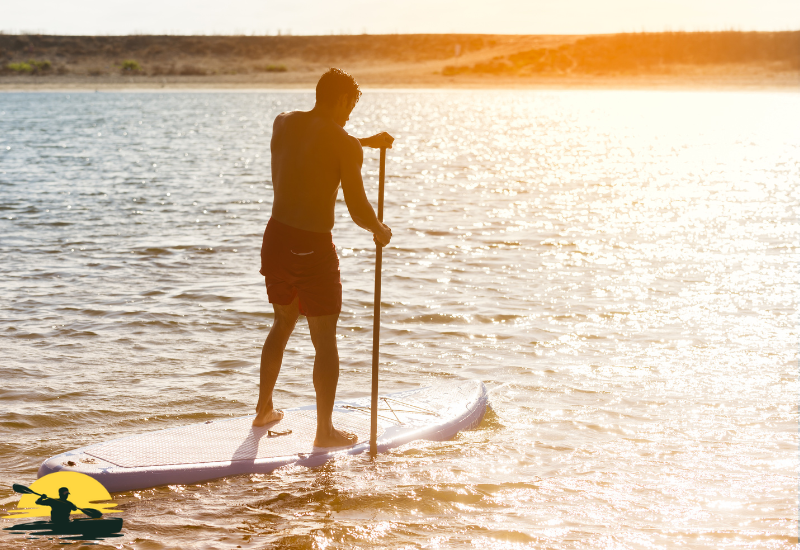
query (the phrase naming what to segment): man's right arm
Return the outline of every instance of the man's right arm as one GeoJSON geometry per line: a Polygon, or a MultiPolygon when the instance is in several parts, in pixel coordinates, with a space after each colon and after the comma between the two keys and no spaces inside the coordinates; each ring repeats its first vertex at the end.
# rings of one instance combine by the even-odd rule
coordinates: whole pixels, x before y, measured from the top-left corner
{"type": "Polygon", "coordinates": [[[342,187],[346,204],[351,217],[356,224],[374,234],[376,243],[385,246],[390,242],[392,234],[390,228],[378,220],[374,210],[368,199],[367,199],[361,174],[361,169],[363,161],[363,151],[358,140],[351,136],[347,136],[343,147],[340,170],[342,187]]]}

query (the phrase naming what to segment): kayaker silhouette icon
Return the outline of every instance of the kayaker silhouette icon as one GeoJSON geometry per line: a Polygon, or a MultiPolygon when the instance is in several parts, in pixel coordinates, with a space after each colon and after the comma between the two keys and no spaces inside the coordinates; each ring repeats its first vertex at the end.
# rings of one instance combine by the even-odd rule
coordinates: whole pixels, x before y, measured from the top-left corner
{"type": "Polygon", "coordinates": [[[117,505],[111,501],[111,496],[101,483],[87,475],[75,472],[55,472],[37,480],[29,486],[13,484],[14,491],[23,495],[15,509],[10,511],[13,515],[4,516],[3,519],[14,519],[38,517],[50,517],[49,521],[38,521],[16,524],[3,529],[7,531],[36,531],[35,535],[76,535],[80,538],[89,539],[103,538],[114,535],[122,529],[123,518],[103,516],[104,514],[120,512],[112,509],[117,505]],[[71,519],[71,515],[84,516],[71,519]]]}

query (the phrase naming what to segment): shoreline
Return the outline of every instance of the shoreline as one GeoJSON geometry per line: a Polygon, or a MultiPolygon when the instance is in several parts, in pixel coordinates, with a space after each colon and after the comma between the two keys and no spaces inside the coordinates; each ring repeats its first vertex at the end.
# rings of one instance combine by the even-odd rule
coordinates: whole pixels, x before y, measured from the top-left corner
{"type": "MultiPolygon", "coordinates": [[[[532,78],[449,77],[434,75],[411,78],[374,78],[370,74],[358,80],[363,90],[376,91],[403,91],[426,90],[451,91],[468,90],[614,90],[693,91],[800,92],[800,73],[789,72],[766,76],[736,75],[681,76],[677,75],[646,75],[618,77],[576,77],[572,76],[532,78]]],[[[135,92],[148,93],[171,92],[256,92],[271,91],[294,92],[314,92],[318,74],[311,72],[289,78],[253,78],[187,77],[175,76],[164,78],[144,76],[130,77],[21,76],[0,77],[0,93],[25,93],[48,92],[54,93],[135,92]]]]}

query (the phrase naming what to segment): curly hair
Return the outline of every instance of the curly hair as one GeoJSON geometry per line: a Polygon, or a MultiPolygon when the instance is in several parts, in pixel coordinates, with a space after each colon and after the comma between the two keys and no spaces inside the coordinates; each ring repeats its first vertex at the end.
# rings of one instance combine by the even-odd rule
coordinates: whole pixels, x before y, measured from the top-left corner
{"type": "Polygon", "coordinates": [[[355,97],[356,102],[360,99],[361,93],[358,84],[352,76],[345,71],[335,68],[331,68],[322,75],[316,86],[316,101],[321,104],[328,105],[333,105],[341,95],[345,95],[349,97],[355,97]]]}

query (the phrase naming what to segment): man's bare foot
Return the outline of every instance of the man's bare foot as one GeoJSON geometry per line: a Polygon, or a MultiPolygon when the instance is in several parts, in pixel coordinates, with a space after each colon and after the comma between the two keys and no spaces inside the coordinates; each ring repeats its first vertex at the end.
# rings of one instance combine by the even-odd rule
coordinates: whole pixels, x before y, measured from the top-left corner
{"type": "Polygon", "coordinates": [[[336,447],[349,446],[355,444],[358,440],[357,435],[332,428],[331,432],[323,435],[318,432],[313,443],[314,447],[336,447]]]}
{"type": "Polygon", "coordinates": [[[274,408],[267,411],[263,412],[257,414],[253,421],[252,426],[255,427],[262,427],[268,424],[281,420],[284,416],[284,412],[282,410],[274,409],[274,408]]]}

